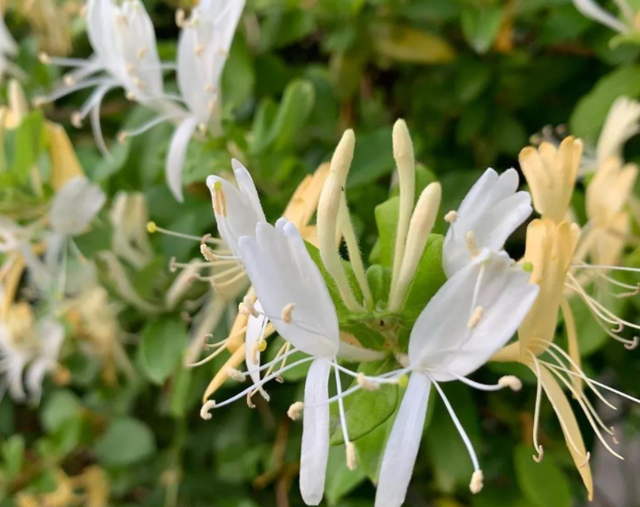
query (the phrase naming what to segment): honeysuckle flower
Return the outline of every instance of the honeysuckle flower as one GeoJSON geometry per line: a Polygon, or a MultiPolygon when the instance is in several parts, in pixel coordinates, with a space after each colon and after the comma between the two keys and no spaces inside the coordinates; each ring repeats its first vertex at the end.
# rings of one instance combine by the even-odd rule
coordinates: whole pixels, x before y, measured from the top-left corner
{"type": "Polygon", "coordinates": [[[42,53],[41,60],[45,63],[69,67],[74,70],[65,76],[63,85],[47,96],[38,98],[36,102],[40,104],[51,102],[76,91],[88,88],[96,88],[71,121],[77,126],[89,115],[98,147],[105,154],[109,153],[100,128],[100,106],[105,95],[112,89],[122,88],[129,99],[159,111],[170,117],[180,114],[180,109],[163,93],[162,65],[159,59],[153,25],[142,3],[138,0],[126,0],[120,4],[112,0],[89,0],[87,7],[87,27],[89,39],[94,53],[89,59],[57,58],[42,53]]]}
{"type": "Polygon", "coordinates": [[[479,250],[486,248],[495,252],[501,251],[507,239],[531,214],[531,195],[527,192],[517,192],[519,178],[515,169],[510,169],[499,175],[490,167],[474,185],[465,197],[457,211],[449,212],[445,218],[450,224],[443,247],[443,265],[448,278],[472,261],[472,254],[469,247],[479,250]]]}
{"type": "Polygon", "coordinates": [[[623,147],[626,141],[640,132],[640,102],[626,97],[619,97],[613,104],[609,111],[602,129],[599,136],[596,149],[596,164],[593,164],[591,171],[598,170],[599,167],[612,157],[622,158],[622,153],[623,147]]]}
{"type": "Polygon", "coordinates": [[[140,193],[129,193],[121,191],[116,194],[110,210],[110,216],[113,227],[113,233],[112,248],[115,253],[137,269],[141,269],[153,259],[153,252],[147,231],[148,217],[148,208],[144,195],[140,193]]]}
{"type": "MultiPolygon", "coordinates": [[[[345,306],[352,312],[361,313],[374,310],[374,305],[357,239],[349,213],[345,191],[346,181],[355,149],[355,136],[352,130],[346,130],[332,157],[330,174],[323,188],[318,207],[317,221],[318,245],[324,267],[334,280],[345,306]],[[364,300],[358,301],[347,277],[336,240],[343,237],[347,248],[352,268],[364,300]]],[[[400,195],[399,220],[397,228],[390,293],[387,310],[397,312],[401,310],[436,217],[441,198],[441,188],[438,182],[429,185],[423,190],[415,206],[415,162],[412,142],[405,122],[398,119],[393,130],[393,148],[399,177],[400,195]]]]}
{"type": "Polygon", "coordinates": [[[234,159],[232,165],[237,187],[220,177],[212,175],[207,178],[207,185],[211,193],[213,208],[220,236],[228,247],[235,258],[242,261],[242,255],[238,243],[241,236],[251,236],[255,234],[257,224],[266,220],[253,180],[245,167],[238,161],[234,159]]]}
{"type": "MultiPolygon", "coordinates": [[[[300,488],[303,499],[307,505],[319,505],[323,495],[329,448],[329,409],[328,383],[332,367],[334,367],[339,400],[341,423],[346,444],[348,465],[354,467],[354,453],[346,427],[339,370],[335,360],[339,350],[339,329],[336,311],[321,273],[309,254],[296,226],[282,217],[274,227],[265,222],[258,222],[255,235],[240,237],[239,244],[248,274],[264,312],[259,313],[255,306],[251,309],[257,315],[264,315],[271,321],[279,334],[294,347],[275,361],[281,362],[292,353],[299,350],[310,356],[286,366],[281,366],[274,372],[239,394],[221,403],[209,402],[205,403],[203,415],[207,415],[209,406],[217,408],[248,395],[283,372],[302,363],[311,362],[305,385],[305,392],[300,481],[300,488]]],[[[271,365],[267,363],[259,368],[264,369],[271,365]]]]}
{"type": "Polygon", "coordinates": [[[638,30],[638,14],[630,5],[627,0],[616,0],[615,2],[622,14],[622,19],[618,18],[602,8],[600,4],[594,0],[573,0],[574,5],[583,15],[620,33],[629,33],[638,30]]]}
{"type": "Polygon", "coordinates": [[[631,226],[631,217],[627,208],[637,178],[638,170],[636,164],[627,164],[622,166],[620,159],[614,156],[603,162],[588,185],[586,191],[586,210],[588,221],[576,255],[577,262],[588,258],[592,264],[604,266],[617,266],[620,262],[622,253],[628,242],[631,226]]]}
{"type": "Polygon", "coordinates": [[[408,386],[388,440],[382,462],[375,503],[376,507],[399,507],[404,500],[420,445],[431,385],[438,391],[470,454],[474,468],[470,488],[473,493],[478,493],[482,487],[483,475],[471,443],[446,396],[440,387],[439,383],[458,380],[476,388],[492,391],[505,387],[520,388],[520,383],[513,377],[503,378],[495,387],[479,384],[466,378],[485,363],[491,355],[509,340],[531,307],[539,289],[528,281],[529,276],[504,253],[494,254],[484,249],[469,263],[452,275],[429,302],[414,325],[410,336],[408,356],[409,364],[405,371],[411,373],[408,386]]]}
{"type": "Polygon", "coordinates": [[[525,148],[520,152],[519,159],[521,167],[530,189],[535,209],[541,214],[543,218],[548,218],[558,223],[562,221],[568,212],[580,165],[582,152],[582,142],[570,136],[561,141],[559,148],[548,142],[543,142],[538,148],[530,147],[525,148]]]}
{"type": "Polygon", "coordinates": [[[221,128],[221,96],[220,83],[223,69],[228,55],[232,40],[244,6],[244,0],[203,0],[193,8],[190,18],[185,19],[184,12],[179,11],[177,18],[182,29],[178,45],[177,70],[178,86],[188,112],[180,119],[171,141],[166,165],[167,179],[170,188],[177,200],[182,201],[182,174],[187,147],[196,129],[203,131],[209,131],[214,135],[219,135],[221,128]]]}
{"type": "MultiPolygon", "coordinates": [[[[58,356],[64,337],[64,328],[60,323],[48,317],[36,321],[31,309],[27,303],[15,303],[3,308],[0,318],[0,372],[3,376],[1,383],[4,389],[8,389],[10,396],[17,401],[23,401],[27,398],[37,402],[40,398],[44,376],[56,368],[58,356]]],[[[0,285],[0,296],[5,296],[5,288],[0,285]]]]}

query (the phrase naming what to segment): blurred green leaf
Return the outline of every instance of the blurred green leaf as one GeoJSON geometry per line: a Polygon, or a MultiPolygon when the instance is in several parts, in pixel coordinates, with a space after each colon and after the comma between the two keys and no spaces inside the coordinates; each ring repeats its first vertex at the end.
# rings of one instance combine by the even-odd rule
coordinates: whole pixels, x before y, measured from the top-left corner
{"type": "Polygon", "coordinates": [[[97,455],[107,466],[126,466],[140,461],[148,457],[154,452],[156,447],[153,435],[148,426],[139,420],[128,417],[124,417],[113,420],[105,432],[97,441],[94,448],[97,455]]]}
{"type": "Polygon", "coordinates": [[[436,64],[450,62],[455,56],[455,50],[446,40],[434,34],[406,24],[394,24],[386,22],[373,24],[370,29],[373,47],[378,54],[384,57],[399,61],[420,64],[436,64]]]}
{"type": "Polygon", "coordinates": [[[471,7],[464,10],[461,17],[462,29],[466,39],[474,50],[481,54],[486,53],[492,45],[496,37],[501,24],[503,13],[503,9],[499,7],[486,6],[486,7],[475,8],[471,7]]]}
{"type": "Polygon", "coordinates": [[[82,406],[77,396],[72,392],[68,390],[59,390],[52,393],[45,402],[41,414],[42,425],[49,433],[53,433],[57,431],[71,420],[77,418],[81,413],[82,406]]]}
{"type": "Polygon", "coordinates": [[[0,449],[0,453],[2,457],[2,471],[8,480],[12,480],[17,477],[24,463],[25,445],[25,441],[23,435],[13,435],[2,443],[0,449]]]}
{"type": "Polygon", "coordinates": [[[36,110],[24,118],[17,129],[14,137],[13,160],[11,168],[13,174],[21,183],[25,183],[29,176],[31,170],[37,163],[44,149],[45,143],[44,118],[41,110],[36,110]]]}
{"type": "Polygon", "coordinates": [[[540,463],[536,463],[531,457],[536,454],[532,447],[521,445],[516,448],[514,455],[514,462],[517,480],[522,492],[530,502],[538,507],[570,507],[572,503],[572,495],[567,483],[566,477],[562,470],[556,466],[552,456],[546,456],[540,463]]]}
{"type": "Polygon", "coordinates": [[[345,447],[331,447],[329,454],[325,490],[326,499],[328,506],[335,506],[339,500],[340,500],[365,480],[365,475],[360,466],[353,471],[348,469],[346,462],[345,447]]]}
{"type": "Polygon", "coordinates": [[[163,383],[172,372],[180,360],[182,352],[187,342],[187,331],[185,325],[176,317],[169,316],[160,318],[149,323],[142,332],[140,347],[140,355],[145,372],[149,379],[158,384],[163,383]]]}

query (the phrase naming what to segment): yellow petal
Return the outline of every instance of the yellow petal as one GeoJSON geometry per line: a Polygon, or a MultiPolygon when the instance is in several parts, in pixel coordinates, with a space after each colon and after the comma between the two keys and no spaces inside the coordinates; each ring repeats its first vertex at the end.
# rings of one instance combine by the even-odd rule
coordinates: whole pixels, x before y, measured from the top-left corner
{"type": "Polygon", "coordinates": [[[297,188],[290,200],[283,214],[283,216],[293,223],[300,229],[307,225],[316,211],[321,191],[329,174],[330,164],[326,163],[320,165],[313,175],[306,176],[297,188]]]}
{"type": "Polygon", "coordinates": [[[71,144],[70,140],[63,127],[54,123],[48,122],[46,126],[51,163],[51,184],[56,191],[63,187],[69,180],[75,177],[85,175],[71,144]]]}

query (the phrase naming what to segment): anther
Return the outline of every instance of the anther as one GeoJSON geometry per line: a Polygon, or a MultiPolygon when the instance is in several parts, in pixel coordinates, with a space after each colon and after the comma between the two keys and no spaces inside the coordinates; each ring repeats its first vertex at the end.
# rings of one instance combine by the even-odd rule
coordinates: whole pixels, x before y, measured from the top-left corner
{"type": "Polygon", "coordinates": [[[252,397],[255,391],[253,392],[249,392],[247,395],[246,399],[247,405],[250,409],[254,409],[255,408],[255,404],[252,401],[252,397]]]}
{"type": "Polygon", "coordinates": [[[457,219],[458,215],[457,211],[453,210],[451,210],[444,216],[444,220],[449,223],[454,223],[457,219]]]}
{"type": "Polygon", "coordinates": [[[469,329],[474,329],[479,323],[483,315],[484,310],[482,306],[477,306],[473,311],[468,321],[467,325],[469,329]]]}
{"type": "Polygon", "coordinates": [[[176,12],[175,16],[175,20],[176,24],[181,29],[184,25],[185,17],[185,13],[184,9],[178,9],[176,12]]]}
{"type": "Polygon", "coordinates": [[[245,315],[256,317],[260,315],[256,309],[251,297],[247,295],[243,299],[243,301],[239,305],[239,310],[240,314],[245,315]]]}
{"type": "Polygon", "coordinates": [[[482,490],[483,486],[483,474],[482,470],[476,470],[473,474],[471,479],[470,486],[470,491],[474,494],[478,494],[482,490]]]}
{"type": "Polygon", "coordinates": [[[357,382],[360,387],[365,390],[370,391],[377,391],[380,387],[380,383],[369,380],[361,371],[357,376],[357,382]]]}
{"type": "Polygon", "coordinates": [[[633,350],[638,347],[639,341],[639,337],[635,335],[631,342],[627,343],[624,343],[624,347],[628,350],[633,350]]]}
{"type": "Polygon", "coordinates": [[[137,53],[137,55],[138,59],[142,59],[148,52],[148,47],[144,47],[140,49],[139,49],[137,53]]]}
{"type": "Polygon", "coordinates": [[[538,454],[537,455],[533,455],[533,459],[536,463],[540,463],[542,460],[544,456],[544,450],[542,445],[538,445],[537,449],[536,449],[538,454]]]}
{"type": "Polygon", "coordinates": [[[81,128],[82,126],[82,117],[80,113],[78,112],[74,112],[76,113],[73,113],[70,120],[72,125],[76,128],[81,128]]]}
{"type": "Polygon", "coordinates": [[[214,183],[213,188],[213,204],[214,210],[216,214],[223,217],[227,217],[226,200],[223,189],[222,183],[219,180],[214,183]]]}
{"type": "Polygon", "coordinates": [[[298,420],[302,416],[304,408],[304,403],[299,401],[294,403],[289,407],[289,408],[287,412],[288,417],[292,420],[298,420]]]}
{"type": "Polygon", "coordinates": [[[281,314],[281,318],[285,323],[290,324],[292,321],[292,313],[295,307],[295,303],[288,303],[282,310],[281,314]]]}
{"type": "Polygon", "coordinates": [[[200,411],[200,415],[202,419],[206,420],[210,420],[212,417],[212,413],[211,415],[210,411],[215,408],[216,404],[215,400],[207,400],[202,406],[200,411]]]}
{"type": "Polygon", "coordinates": [[[74,85],[76,81],[75,80],[74,76],[70,74],[66,74],[63,78],[63,82],[66,86],[70,86],[74,85]]]}
{"type": "Polygon", "coordinates": [[[619,445],[619,441],[615,435],[615,429],[612,425],[610,428],[612,441],[615,443],[613,444],[619,445]]]}
{"type": "Polygon", "coordinates": [[[260,347],[260,342],[258,341],[252,345],[250,359],[253,365],[259,365],[260,347]]]}
{"type": "Polygon", "coordinates": [[[195,50],[195,54],[196,56],[200,56],[204,51],[204,49],[205,49],[203,45],[198,45],[195,50]]]}
{"type": "Polygon", "coordinates": [[[497,384],[503,387],[507,387],[516,392],[522,390],[522,383],[520,379],[512,375],[508,375],[500,378],[497,384]]]}
{"type": "Polygon", "coordinates": [[[130,101],[133,102],[136,100],[135,94],[129,91],[125,93],[125,98],[130,101]]]}
{"type": "Polygon", "coordinates": [[[465,236],[467,247],[472,257],[476,257],[479,253],[478,247],[477,247],[475,235],[474,231],[468,231],[465,236]]]}
{"type": "Polygon", "coordinates": [[[45,52],[41,52],[40,54],[39,52],[38,58],[40,62],[46,65],[49,65],[51,62],[50,56],[45,52]]]}
{"type": "Polygon", "coordinates": [[[178,268],[176,259],[175,257],[171,257],[169,264],[169,269],[171,273],[175,273],[176,272],[178,268]]]}
{"type": "Polygon", "coordinates": [[[584,468],[588,464],[590,460],[591,454],[590,452],[587,452],[584,460],[582,463],[578,465],[578,468],[584,468]]]}
{"type": "Polygon", "coordinates": [[[352,471],[356,470],[357,463],[355,449],[355,445],[351,442],[347,442],[345,450],[346,450],[346,460],[348,469],[352,471]]]}
{"type": "Polygon", "coordinates": [[[399,376],[396,381],[399,386],[403,388],[406,388],[408,384],[408,376],[405,374],[403,374],[399,376]]]}
{"type": "Polygon", "coordinates": [[[129,133],[126,131],[122,131],[118,134],[117,138],[119,143],[124,143],[129,137],[129,133]]]}
{"type": "Polygon", "coordinates": [[[157,232],[157,226],[155,222],[151,221],[150,220],[147,224],[147,232],[151,234],[157,232]]]}
{"type": "Polygon", "coordinates": [[[210,93],[214,93],[216,90],[215,86],[212,84],[210,83],[205,86],[205,91],[210,93]]]}
{"type": "Polygon", "coordinates": [[[233,380],[241,383],[246,381],[246,375],[239,371],[239,370],[232,368],[228,367],[226,371],[229,378],[233,380]]]}

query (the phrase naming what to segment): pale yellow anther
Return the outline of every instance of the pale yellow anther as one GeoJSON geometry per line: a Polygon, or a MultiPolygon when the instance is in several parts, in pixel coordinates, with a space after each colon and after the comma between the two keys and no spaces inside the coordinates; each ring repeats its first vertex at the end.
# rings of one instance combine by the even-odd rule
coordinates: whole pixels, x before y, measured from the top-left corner
{"type": "Polygon", "coordinates": [[[74,76],[71,74],[66,74],[63,78],[63,82],[66,86],[70,86],[74,85],[76,81],[75,80],[74,76]]]}
{"type": "Polygon", "coordinates": [[[130,92],[126,92],[125,94],[125,98],[130,101],[132,102],[136,100],[135,95],[134,93],[130,92]]]}
{"type": "Polygon", "coordinates": [[[215,400],[207,400],[202,406],[200,412],[200,417],[205,420],[210,420],[212,417],[211,410],[215,408],[216,404],[215,400]]]}
{"type": "Polygon", "coordinates": [[[246,375],[238,370],[234,368],[229,367],[226,371],[229,378],[233,380],[241,383],[246,381],[246,375]]]}
{"type": "Polygon", "coordinates": [[[355,448],[354,444],[351,442],[347,442],[345,447],[346,455],[346,460],[347,466],[349,470],[354,471],[357,466],[357,462],[355,448]]]}
{"type": "Polygon", "coordinates": [[[218,217],[222,217],[226,218],[227,214],[226,200],[224,192],[222,183],[218,180],[213,184],[213,205],[214,211],[218,217]]]}
{"type": "Polygon", "coordinates": [[[179,28],[183,28],[186,16],[184,9],[178,9],[176,12],[175,16],[175,20],[176,24],[179,28]]]}
{"type": "Polygon", "coordinates": [[[295,303],[288,303],[282,310],[281,314],[281,318],[285,323],[290,324],[292,321],[292,313],[295,307],[295,303]]]}
{"type": "Polygon", "coordinates": [[[147,47],[142,47],[144,48],[140,48],[137,53],[137,58],[140,59],[144,58],[144,57],[148,52],[149,48],[147,47]]]}
{"type": "Polygon", "coordinates": [[[444,220],[449,223],[453,223],[457,220],[458,214],[456,210],[451,210],[444,216],[444,220]]]}
{"type": "Polygon", "coordinates": [[[206,261],[213,262],[217,260],[217,258],[214,252],[206,244],[202,243],[201,243],[200,247],[200,251],[206,261]]]}
{"type": "Polygon", "coordinates": [[[538,445],[537,449],[536,450],[538,454],[537,455],[533,455],[533,459],[536,463],[540,463],[542,460],[544,456],[544,449],[542,445],[538,445]]]}
{"type": "Polygon", "coordinates": [[[76,112],[71,115],[71,124],[76,128],[81,128],[82,126],[82,117],[80,113],[76,112]]]}
{"type": "Polygon", "coordinates": [[[477,245],[474,231],[468,231],[465,236],[467,248],[472,257],[476,257],[480,253],[477,245]]]}
{"type": "Polygon", "coordinates": [[[45,52],[41,52],[40,54],[39,52],[38,58],[40,62],[47,65],[50,64],[51,60],[49,55],[45,52]]]}
{"type": "Polygon", "coordinates": [[[295,421],[301,418],[304,410],[304,403],[299,401],[294,403],[288,408],[287,414],[290,419],[295,421]]]}
{"type": "Polygon", "coordinates": [[[242,302],[239,305],[239,314],[257,317],[260,315],[255,307],[254,299],[249,295],[245,295],[242,302]]]}
{"type": "Polygon", "coordinates": [[[476,328],[480,321],[483,315],[484,310],[482,306],[477,306],[473,311],[468,321],[467,325],[469,329],[473,329],[476,328]]]}
{"type": "Polygon", "coordinates": [[[380,384],[377,382],[371,380],[361,372],[357,376],[357,382],[360,387],[365,390],[370,391],[374,391],[379,390],[380,384]]]}
{"type": "Polygon", "coordinates": [[[478,470],[473,473],[472,478],[470,484],[470,491],[474,494],[478,494],[483,488],[483,472],[480,470],[478,470]]]}
{"type": "Polygon", "coordinates": [[[206,48],[202,45],[200,45],[195,48],[195,55],[198,56],[202,55],[205,49],[206,48]]]}
{"type": "Polygon", "coordinates": [[[507,387],[516,392],[522,390],[522,383],[520,379],[516,377],[511,375],[507,375],[500,378],[497,384],[503,387],[507,387]]]}
{"type": "Polygon", "coordinates": [[[118,134],[117,138],[119,143],[124,143],[129,137],[129,133],[126,131],[122,131],[118,134]]]}

